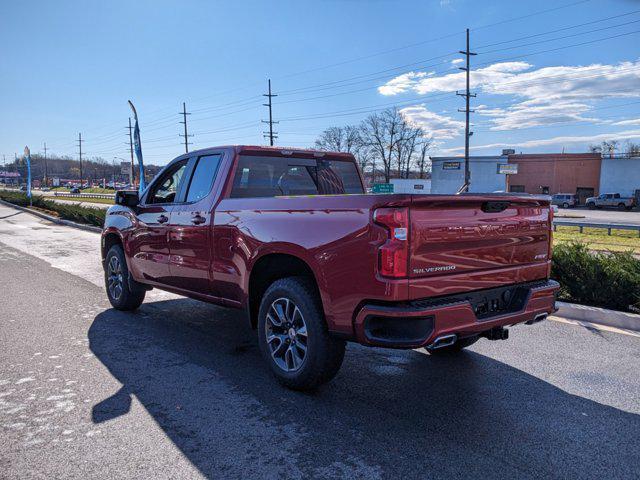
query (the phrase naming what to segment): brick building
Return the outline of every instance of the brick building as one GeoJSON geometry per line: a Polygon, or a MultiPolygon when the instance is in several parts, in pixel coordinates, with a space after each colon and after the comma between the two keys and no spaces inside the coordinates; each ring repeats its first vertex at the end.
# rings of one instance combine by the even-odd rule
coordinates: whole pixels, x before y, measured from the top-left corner
{"type": "Polygon", "coordinates": [[[577,194],[582,204],[587,197],[599,194],[599,190],[602,160],[599,153],[564,153],[562,154],[512,154],[508,156],[508,163],[518,165],[518,173],[507,176],[508,190],[512,192],[524,192],[534,194],[547,194],[566,193],[577,194]]]}

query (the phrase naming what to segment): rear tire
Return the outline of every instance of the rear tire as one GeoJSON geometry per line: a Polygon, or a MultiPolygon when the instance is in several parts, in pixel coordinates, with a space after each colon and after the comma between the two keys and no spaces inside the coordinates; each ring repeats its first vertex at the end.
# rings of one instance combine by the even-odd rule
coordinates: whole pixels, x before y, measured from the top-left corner
{"type": "Polygon", "coordinates": [[[431,355],[438,356],[444,356],[457,354],[461,352],[466,348],[472,345],[477,342],[481,338],[478,336],[464,338],[457,341],[452,345],[432,350],[427,350],[431,355]]]}
{"type": "Polygon", "coordinates": [[[260,304],[258,322],[258,341],[261,352],[279,382],[289,388],[296,390],[312,390],[334,378],[343,362],[346,341],[330,337],[319,298],[311,282],[303,277],[288,277],[274,282],[264,294],[260,304]]]}
{"type": "Polygon", "coordinates": [[[620,203],[618,204],[618,208],[621,212],[622,211],[626,210],[626,205],[624,203],[620,203]]]}
{"type": "Polygon", "coordinates": [[[115,309],[125,311],[131,311],[136,309],[141,305],[144,300],[146,292],[142,286],[136,287],[135,282],[131,280],[123,250],[120,245],[113,245],[108,252],[105,259],[105,284],[108,298],[111,304],[115,309]],[[132,289],[132,283],[135,288],[132,289]]]}
{"type": "Polygon", "coordinates": [[[566,209],[570,208],[569,207],[569,204],[565,202],[566,203],[563,203],[562,207],[566,209]]]}

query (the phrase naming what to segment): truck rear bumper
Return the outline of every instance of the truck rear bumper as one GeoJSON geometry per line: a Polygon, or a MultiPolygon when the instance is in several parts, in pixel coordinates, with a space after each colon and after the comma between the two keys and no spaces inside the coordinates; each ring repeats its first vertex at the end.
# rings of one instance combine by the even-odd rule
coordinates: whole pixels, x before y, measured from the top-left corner
{"type": "Polygon", "coordinates": [[[398,348],[416,348],[428,346],[438,337],[455,334],[459,339],[483,333],[495,328],[524,323],[532,323],[555,311],[555,295],[559,287],[558,283],[552,280],[540,281],[472,292],[388,305],[366,304],[358,311],[354,323],[356,341],[364,345],[398,348]]]}

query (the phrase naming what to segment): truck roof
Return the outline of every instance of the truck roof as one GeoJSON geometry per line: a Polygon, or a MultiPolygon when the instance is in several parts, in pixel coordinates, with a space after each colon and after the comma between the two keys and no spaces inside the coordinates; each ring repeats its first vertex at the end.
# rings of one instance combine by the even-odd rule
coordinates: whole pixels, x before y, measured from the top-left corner
{"type": "Polygon", "coordinates": [[[317,157],[328,156],[336,158],[342,158],[346,160],[353,160],[353,155],[348,153],[297,147],[277,146],[239,145],[225,145],[221,146],[214,146],[192,151],[187,155],[207,153],[212,150],[218,150],[222,149],[233,150],[238,154],[278,156],[302,155],[306,157],[317,157]]]}

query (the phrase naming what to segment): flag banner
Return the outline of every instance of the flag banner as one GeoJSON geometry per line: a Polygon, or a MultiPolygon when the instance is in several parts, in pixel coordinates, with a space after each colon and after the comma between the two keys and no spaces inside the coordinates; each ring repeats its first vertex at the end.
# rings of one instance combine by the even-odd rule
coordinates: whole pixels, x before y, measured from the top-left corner
{"type": "Polygon", "coordinates": [[[31,185],[32,181],[31,176],[31,165],[30,150],[26,145],[24,151],[25,160],[27,167],[27,196],[30,200],[32,196],[31,189],[31,185]]]}
{"type": "Polygon", "coordinates": [[[140,132],[138,119],[137,112],[132,102],[129,100],[128,102],[133,112],[135,122],[134,131],[134,148],[138,162],[139,166],[139,195],[141,196],[144,191],[146,187],[145,179],[144,174],[144,167],[141,146],[140,132]]]}

